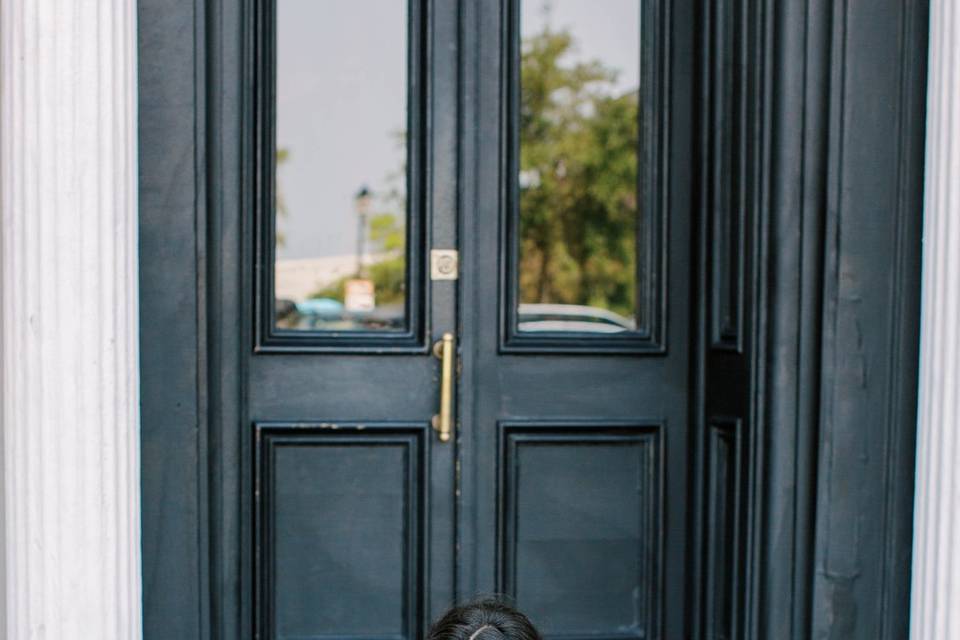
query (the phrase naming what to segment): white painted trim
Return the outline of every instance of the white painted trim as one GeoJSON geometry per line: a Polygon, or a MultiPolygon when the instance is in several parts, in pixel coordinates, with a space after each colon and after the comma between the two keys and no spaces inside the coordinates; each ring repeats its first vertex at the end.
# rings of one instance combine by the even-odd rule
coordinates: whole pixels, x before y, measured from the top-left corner
{"type": "Polygon", "coordinates": [[[915,640],[949,640],[960,638],[960,4],[955,0],[931,0],[926,148],[920,374],[911,615],[911,637],[915,640]]]}
{"type": "Polygon", "coordinates": [[[5,501],[6,637],[10,639],[136,639],[141,637],[139,416],[137,285],[136,56],[136,0],[67,1],[3,0],[0,4],[0,197],[2,205],[0,289],[3,457],[3,489],[5,501]]]}

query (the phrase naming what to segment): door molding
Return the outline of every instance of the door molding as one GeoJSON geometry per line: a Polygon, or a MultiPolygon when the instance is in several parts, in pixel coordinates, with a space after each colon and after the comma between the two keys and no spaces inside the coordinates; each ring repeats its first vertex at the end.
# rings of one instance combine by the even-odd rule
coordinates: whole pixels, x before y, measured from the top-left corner
{"type": "Polygon", "coordinates": [[[700,3],[701,70],[698,96],[701,103],[699,205],[699,372],[696,381],[699,557],[692,573],[691,597],[696,607],[694,638],[721,632],[736,638],[907,637],[916,393],[924,94],[925,95],[927,3],[886,1],[865,7],[853,2],[726,0],[700,3]],[[736,439],[739,477],[726,499],[747,506],[735,510],[734,545],[718,578],[715,493],[711,473],[718,434],[717,415],[726,416],[726,437],[736,439]],[[722,306],[744,303],[744,339],[723,329],[722,306]],[[724,299],[721,293],[742,284],[743,292],[724,299]],[[715,608],[719,601],[730,609],[720,619],[715,608]],[[733,122],[732,131],[718,131],[723,121],[733,122]],[[742,238],[746,252],[730,250],[742,238]]]}

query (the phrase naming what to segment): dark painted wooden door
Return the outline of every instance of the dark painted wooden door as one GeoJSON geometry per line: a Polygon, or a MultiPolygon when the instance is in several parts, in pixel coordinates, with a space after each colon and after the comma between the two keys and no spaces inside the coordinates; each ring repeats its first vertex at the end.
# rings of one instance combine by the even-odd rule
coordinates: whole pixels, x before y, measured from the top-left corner
{"type": "Polygon", "coordinates": [[[494,592],[508,594],[549,636],[675,638],[683,632],[687,497],[690,262],[688,159],[675,151],[688,143],[689,117],[667,56],[668,24],[662,3],[610,0],[598,14],[590,2],[378,2],[328,5],[281,0],[257,4],[253,65],[256,100],[252,114],[254,223],[244,244],[256,266],[249,303],[256,315],[243,385],[252,446],[247,455],[252,509],[252,615],[261,638],[412,638],[454,598],[494,592]],[[377,175],[382,136],[393,134],[399,143],[395,175],[377,175]],[[444,364],[430,347],[446,333],[452,342],[448,397],[443,394],[444,364]],[[452,417],[450,440],[433,424],[447,410],[452,417]],[[341,36],[365,31],[374,41],[341,36]]]}
{"type": "MultiPolygon", "coordinates": [[[[412,637],[454,597],[484,592],[508,593],[550,636],[674,637],[682,631],[687,465],[690,224],[683,190],[684,164],[671,150],[682,143],[686,110],[672,103],[662,5],[612,0],[600,15],[587,2],[409,3],[407,12],[387,7],[332,9],[313,17],[309,6],[283,0],[260,5],[258,74],[255,255],[256,343],[248,361],[246,403],[253,431],[254,614],[261,637],[412,637]],[[374,150],[361,129],[389,122],[392,96],[370,85],[398,80],[407,105],[399,205],[382,195],[390,186],[363,184],[352,204],[360,225],[338,224],[325,188],[344,188],[316,174],[328,157],[308,145],[339,145],[337,131],[314,124],[318,113],[374,150]],[[322,39],[336,35],[299,28],[320,15],[346,32],[363,25],[378,37],[380,57],[368,55],[370,44],[341,52],[372,80],[357,87],[344,79],[341,64],[301,63],[332,58],[322,39]],[[303,258],[312,248],[290,235],[316,232],[303,217],[321,218],[331,233],[358,234],[349,274],[337,278],[333,258],[303,258]],[[450,403],[453,438],[444,442],[429,423],[442,401],[443,367],[429,347],[446,332],[459,344],[450,403]],[[297,269],[316,270],[305,289],[297,269]],[[382,81],[373,77],[385,67],[396,72],[382,81]],[[459,279],[452,279],[455,255],[461,257],[459,279]],[[365,117],[365,99],[378,107],[365,117]]],[[[373,165],[372,159],[337,149],[340,164],[373,165]]]]}
{"type": "Polygon", "coordinates": [[[846,638],[902,637],[907,629],[920,249],[926,2],[835,3],[763,0],[138,0],[138,46],[144,636],[153,638],[416,638],[452,600],[504,591],[552,638],[804,638],[812,629],[846,638]],[[442,441],[430,421],[440,410],[443,366],[431,349],[447,333],[457,347],[448,363],[452,438],[442,441]]]}
{"type": "MultiPolygon", "coordinates": [[[[145,495],[178,497],[177,478],[203,488],[176,509],[197,521],[202,577],[184,591],[155,588],[178,580],[176,565],[157,560],[148,573],[147,629],[185,637],[207,626],[227,638],[415,638],[454,600],[498,592],[513,598],[551,638],[678,638],[685,634],[688,525],[692,268],[690,64],[693,22],[686,1],[605,0],[602,12],[592,0],[453,0],[257,0],[213,4],[198,14],[159,0],[145,7],[142,47],[143,162],[160,186],[143,188],[147,211],[167,212],[184,165],[183,140],[194,135],[197,215],[144,215],[145,255],[163,254],[165,270],[145,269],[148,306],[195,297],[195,342],[176,313],[148,317],[148,404],[162,408],[184,393],[157,380],[202,380],[195,409],[206,421],[197,438],[151,426],[145,437],[145,495]],[[449,403],[443,405],[444,363],[433,350],[449,334],[449,403]],[[190,609],[197,602],[196,624],[160,613],[190,609]],[[452,417],[449,440],[434,426],[446,411],[452,417]],[[200,352],[194,372],[183,369],[191,348],[200,352]],[[194,82],[197,104],[182,102],[194,82]]],[[[189,529],[147,506],[145,556],[171,559],[190,545],[189,529]]]]}

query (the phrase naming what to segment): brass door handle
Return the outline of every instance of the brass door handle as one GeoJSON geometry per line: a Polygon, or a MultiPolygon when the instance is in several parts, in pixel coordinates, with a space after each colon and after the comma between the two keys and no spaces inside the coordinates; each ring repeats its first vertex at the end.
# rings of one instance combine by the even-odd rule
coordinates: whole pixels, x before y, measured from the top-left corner
{"type": "Polygon", "coordinates": [[[438,433],[439,440],[446,443],[451,439],[453,417],[452,412],[453,393],[455,346],[455,341],[453,333],[447,332],[433,345],[433,352],[436,357],[441,360],[441,380],[439,413],[433,416],[431,423],[433,427],[438,433]]]}

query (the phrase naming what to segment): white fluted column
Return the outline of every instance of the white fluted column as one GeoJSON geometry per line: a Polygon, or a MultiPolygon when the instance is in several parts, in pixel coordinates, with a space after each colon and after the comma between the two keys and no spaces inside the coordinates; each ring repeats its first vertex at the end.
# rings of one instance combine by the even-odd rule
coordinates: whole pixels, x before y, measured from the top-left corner
{"type": "Polygon", "coordinates": [[[931,0],[924,226],[920,380],[913,564],[911,637],[915,640],[953,640],[960,637],[960,4],[955,0],[931,0]]]}
{"type": "Polygon", "coordinates": [[[5,502],[6,626],[8,640],[140,638],[141,633],[138,429],[136,135],[135,0],[1,0],[0,13],[0,188],[2,192],[2,269],[0,285],[2,328],[3,486],[5,502]]]}

